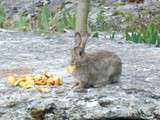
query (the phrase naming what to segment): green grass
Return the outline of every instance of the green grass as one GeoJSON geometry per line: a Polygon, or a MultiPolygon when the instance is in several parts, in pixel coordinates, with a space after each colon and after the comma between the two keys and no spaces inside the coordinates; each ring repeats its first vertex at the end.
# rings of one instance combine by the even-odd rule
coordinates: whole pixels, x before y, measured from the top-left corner
{"type": "MultiPolygon", "coordinates": [[[[125,32],[125,37],[127,41],[132,41],[136,43],[137,43],[160,44],[160,13],[160,9],[154,12],[149,10],[144,9],[140,14],[142,14],[140,16],[136,16],[133,14],[129,12],[119,11],[117,10],[113,11],[111,18],[105,16],[105,12],[106,11],[102,10],[98,13],[94,23],[90,23],[89,26],[90,29],[93,33],[93,37],[99,37],[99,32],[102,31],[109,32],[109,36],[110,40],[114,40],[116,32],[125,32]],[[120,21],[120,24],[117,24],[117,20],[114,20],[114,16],[122,17],[125,19],[122,21],[120,21]]],[[[45,33],[52,32],[56,32],[54,31],[61,32],[65,32],[65,29],[72,29],[72,31],[75,27],[76,22],[76,18],[75,14],[70,14],[69,11],[65,11],[64,8],[61,13],[55,14],[51,14],[48,8],[48,5],[44,5],[44,6],[38,9],[37,19],[35,27],[30,29],[30,24],[28,21],[26,16],[20,16],[20,18],[15,22],[13,26],[19,30],[24,30],[22,31],[31,30],[45,33]]],[[[6,15],[3,7],[1,5],[0,8],[0,27],[5,27],[6,17],[6,15]]],[[[126,4],[123,2],[115,2],[111,5],[119,7],[126,4]]]]}
{"type": "Polygon", "coordinates": [[[75,15],[72,15],[67,12],[68,13],[64,13],[62,16],[51,16],[49,20],[49,24],[50,28],[54,31],[63,32],[66,30],[64,29],[74,29],[75,27],[76,22],[76,18],[75,15]]]}
{"type": "Polygon", "coordinates": [[[3,22],[4,24],[5,20],[6,15],[3,7],[1,5],[0,8],[0,27],[3,27],[3,22]]]}
{"type": "Polygon", "coordinates": [[[39,10],[38,17],[38,26],[37,30],[41,32],[46,32],[53,31],[64,32],[64,29],[74,29],[75,27],[76,19],[75,15],[71,15],[69,12],[65,12],[61,15],[54,15],[54,16],[49,12],[48,7],[46,4],[45,6],[44,6],[39,10]]]}
{"type": "Polygon", "coordinates": [[[124,16],[125,14],[125,12],[118,10],[114,10],[112,14],[114,16],[120,15],[124,16]]]}
{"type": "Polygon", "coordinates": [[[97,30],[96,32],[93,33],[92,37],[97,38],[99,38],[99,34],[97,30]]]}
{"type": "Polygon", "coordinates": [[[76,16],[74,15],[72,15],[68,13],[64,14],[64,20],[65,24],[68,29],[74,29],[75,28],[76,20],[76,16]]]}
{"type": "Polygon", "coordinates": [[[62,32],[64,32],[64,29],[74,29],[75,27],[76,22],[76,18],[75,15],[72,15],[67,12],[65,13],[64,13],[62,17],[58,18],[56,18],[58,21],[56,25],[56,27],[57,31],[62,32]]]}
{"type": "Polygon", "coordinates": [[[39,11],[37,16],[38,20],[38,30],[40,30],[42,32],[47,32],[49,29],[49,22],[50,14],[48,9],[48,5],[44,5],[39,11]]]}
{"type": "Polygon", "coordinates": [[[142,31],[136,31],[126,32],[125,35],[127,41],[132,41],[136,43],[140,43],[155,44],[159,44],[160,42],[160,34],[155,25],[154,24],[150,24],[146,26],[145,27],[142,31]]]}
{"type": "Polygon", "coordinates": [[[103,14],[103,12],[102,10],[99,14],[98,16],[97,14],[96,21],[96,26],[97,24],[96,29],[99,31],[105,31],[106,29],[107,23],[106,22],[106,18],[103,14]]]}
{"type": "Polygon", "coordinates": [[[126,5],[126,3],[124,2],[115,2],[111,4],[113,5],[111,6],[117,7],[126,5]]]}
{"type": "Polygon", "coordinates": [[[20,19],[15,22],[15,27],[19,29],[17,30],[22,30],[26,31],[28,26],[27,17],[23,16],[22,16],[19,18],[20,19]]]}
{"type": "Polygon", "coordinates": [[[96,32],[97,31],[108,31],[109,27],[108,24],[108,20],[106,16],[104,16],[104,11],[100,11],[100,13],[98,13],[96,18],[95,22],[89,25],[89,26],[91,30],[92,31],[96,32]]]}
{"type": "Polygon", "coordinates": [[[112,40],[114,40],[116,33],[117,32],[113,31],[109,34],[109,39],[112,40]]]}

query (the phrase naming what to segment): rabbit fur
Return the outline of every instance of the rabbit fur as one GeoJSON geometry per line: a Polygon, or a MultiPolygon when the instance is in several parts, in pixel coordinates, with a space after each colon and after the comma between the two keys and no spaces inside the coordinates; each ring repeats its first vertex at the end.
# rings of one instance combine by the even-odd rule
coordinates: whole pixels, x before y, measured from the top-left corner
{"type": "Polygon", "coordinates": [[[76,80],[75,84],[71,88],[78,89],[93,87],[101,87],[106,85],[107,84],[118,82],[120,78],[122,70],[122,64],[121,60],[115,53],[107,51],[100,51],[93,53],[86,53],[85,50],[86,43],[88,39],[89,35],[88,32],[85,36],[84,34],[83,40],[79,32],[76,32],[75,35],[75,44],[73,49],[72,50],[71,55],[72,53],[70,64],[74,64],[76,67],[76,71],[72,73],[73,76],[76,80]]]}

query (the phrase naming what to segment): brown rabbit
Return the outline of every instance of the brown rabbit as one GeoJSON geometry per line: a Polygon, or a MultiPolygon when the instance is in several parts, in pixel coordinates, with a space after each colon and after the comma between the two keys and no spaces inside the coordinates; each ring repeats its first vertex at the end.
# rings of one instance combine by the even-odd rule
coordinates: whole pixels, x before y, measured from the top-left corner
{"type": "Polygon", "coordinates": [[[83,41],[79,32],[75,33],[75,45],[72,51],[71,63],[69,64],[73,64],[77,67],[76,68],[75,72],[72,73],[74,77],[75,77],[77,81],[75,83],[72,88],[75,89],[87,88],[92,87],[99,87],[107,85],[105,84],[113,83],[118,81],[120,77],[122,69],[122,65],[121,60],[117,55],[112,52],[106,51],[101,51],[94,53],[89,54],[85,53],[85,46],[89,36],[89,34],[87,34],[85,35],[83,41]]]}

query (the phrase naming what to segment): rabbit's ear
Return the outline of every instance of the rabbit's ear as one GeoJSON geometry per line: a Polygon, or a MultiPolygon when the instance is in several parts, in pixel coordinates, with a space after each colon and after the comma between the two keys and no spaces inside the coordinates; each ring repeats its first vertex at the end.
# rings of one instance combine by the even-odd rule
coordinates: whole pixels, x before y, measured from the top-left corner
{"type": "Polygon", "coordinates": [[[81,36],[79,32],[76,32],[75,35],[75,43],[74,47],[79,47],[81,45],[82,41],[82,40],[81,36]]]}
{"type": "Polygon", "coordinates": [[[83,38],[83,40],[80,46],[81,46],[84,50],[88,39],[90,35],[89,33],[86,33],[83,38]]]}

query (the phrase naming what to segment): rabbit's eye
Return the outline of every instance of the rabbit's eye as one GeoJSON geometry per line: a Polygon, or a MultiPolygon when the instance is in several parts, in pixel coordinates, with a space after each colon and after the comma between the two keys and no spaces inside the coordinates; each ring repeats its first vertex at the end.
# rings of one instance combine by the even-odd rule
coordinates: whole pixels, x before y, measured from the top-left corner
{"type": "Polygon", "coordinates": [[[79,55],[82,56],[82,51],[81,52],[80,50],[79,55]]]}
{"type": "Polygon", "coordinates": [[[83,48],[79,49],[79,56],[82,56],[83,54],[83,49],[81,49],[83,48]]]}

